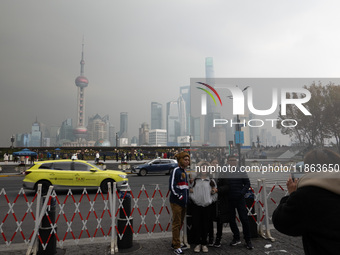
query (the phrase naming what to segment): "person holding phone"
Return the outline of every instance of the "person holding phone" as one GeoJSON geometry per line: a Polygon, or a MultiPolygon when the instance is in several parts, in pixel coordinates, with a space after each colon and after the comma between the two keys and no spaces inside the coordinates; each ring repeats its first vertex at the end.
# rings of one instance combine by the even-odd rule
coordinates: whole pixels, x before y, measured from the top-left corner
{"type": "Polygon", "coordinates": [[[282,198],[278,206],[273,213],[272,220],[275,228],[282,233],[292,236],[302,236],[303,245],[305,254],[329,254],[331,255],[340,254],[340,172],[335,170],[340,168],[340,155],[332,150],[326,149],[315,149],[306,154],[304,160],[305,175],[299,179],[292,180],[290,177],[287,182],[287,187],[289,195],[282,198]]]}

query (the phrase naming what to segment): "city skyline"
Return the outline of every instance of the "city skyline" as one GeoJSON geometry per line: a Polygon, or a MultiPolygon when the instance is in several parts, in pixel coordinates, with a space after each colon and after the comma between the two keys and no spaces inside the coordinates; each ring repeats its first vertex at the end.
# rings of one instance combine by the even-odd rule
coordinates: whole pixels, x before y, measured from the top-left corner
{"type": "Polygon", "coordinates": [[[129,112],[129,137],[138,136],[138,129],[142,123],[151,121],[150,102],[160,102],[165,109],[167,102],[178,100],[178,92],[180,87],[189,85],[191,78],[205,78],[204,58],[212,56],[214,60],[214,76],[223,78],[234,77],[338,77],[340,66],[338,65],[340,37],[337,32],[340,18],[337,14],[340,4],[334,1],[318,2],[302,0],[298,2],[294,1],[274,2],[266,0],[238,2],[232,1],[215,2],[199,0],[186,2],[175,0],[170,2],[164,1],[96,2],[85,0],[47,2],[38,0],[33,4],[25,0],[13,1],[5,0],[0,3],[0,30],[2,35],[0,39],[0,117],[2,124],[0,135],[0,147],[7,147],[11,145],[10,139],[13,134],[29,132],[36,118],[53,129],[69,118],[75,127],[77,116],[76,94],[78,89],[74,84],[74,79],[79,73],[79,54],[83,36],[86,47],[86,76],[91,80],[86,90],[86,119],[97,114],[101,116],[109,115],[112,124],[118,131],[121,112],[129,112]]]}

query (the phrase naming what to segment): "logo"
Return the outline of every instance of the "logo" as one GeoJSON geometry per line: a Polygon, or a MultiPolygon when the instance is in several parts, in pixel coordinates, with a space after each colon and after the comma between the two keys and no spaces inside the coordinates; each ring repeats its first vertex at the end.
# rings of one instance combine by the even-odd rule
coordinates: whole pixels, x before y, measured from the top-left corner
{"type": "MultiPolygon", "coordinates": [[[[286,115],[286,111],[287,105],[295,105],[303,114],[307,116],[312,114],[303,106],[303,103],[307,103],[311,98],[311,93],[307,89],[301,88],[281,88],[280,95],[277,88],[272,88],[272,106],[268,109],[262,110],[254,108],[253,91],[251,87],[247,87],[247,104],[249,112],[256,115],[264,116],[269,115],[275,112],[278,106],[281,106],[281,115],[286,115]],[[291,94],[294,93],[298,93],[306,95],[302,98],[287,98],[287,94],[291,94]]],[[[245,98],[243,93],[245,89],[243,90],[237,87],[223,87],[223,89],[227,89],[231,95],[229,98],[233,100],[233,115],[243,115],[245,112],[245,98]]],[[[201,94],[201,114],[206,116],[207,112],[207,99],[206,94],[201,94]]],[[[218,98],[222,107],[222,102],[220,97],[216,90],[211,86],[205,83],[197,82],[197,83],[205,86],[211,90],[218,98]]],[[[200,87],[196,87],[201,90],[202,90],[208,94],[213,100],[216,106],[217,104],[215,98],[209,90],[200,87]]]]}
{"type": "MultiPolygon", "coordinates": [[[[207,111],[207,101],[206,94],[202,94],[201,98],[202,102],[201,107],[201,113],[202,115],[206,115],[207,111]]],[[[210,90],[214,92],[214,93],[217,97],[218,98],[221,105],[222,107],[222,102],[220,97],[216,90],[211,86],[205,83],[201,82],[197,82],[197,83],[205,86],[210,89],[210,90]]],[[[217,105],[216,101],[214,97],[210,91],[206,89],[199,87],[197,87],[197,88],[202,90],[208,94],[213,100],[215,104],[216,105],[217,105]]]]}

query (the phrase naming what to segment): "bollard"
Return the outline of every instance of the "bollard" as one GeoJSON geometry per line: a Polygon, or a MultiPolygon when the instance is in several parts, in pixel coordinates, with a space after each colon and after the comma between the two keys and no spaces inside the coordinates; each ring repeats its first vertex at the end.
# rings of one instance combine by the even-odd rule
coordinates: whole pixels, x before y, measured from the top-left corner
{"type": "MultiPolygon", "coordinates": [[[[51,235],[46,247],[45,246],[45,251],[41,243],[39,241],[38,255],[48,254],[48,255],[57,253],[56,246],[56,238],[55,233],[51,234],[52,228],[47,216],[48,215],[44,215],[42,219],[40,228],[39,229],[39,234],[42,240],[43,244],[46,244],[47,241],[50,235],[51,235]]],[[[51,201],[49,210],[47,210],[49,218],[50,218],[52,224],[55,224],[56,208],[56,199],[55,197],[51,197],[51,201]]],[[[44,195],[43,204],[45,199],[47,199],[46,195],[45,197],[44,195]]],[[[55,228],[55,231],[57,231],[57,228],[55,228]]]]}
{"type": "Polygon", "coordinates": [[[133,217],[130,216],[131,212],[131,196],[129,192],[127,192],[121,191],[120,194],[120,199],[123,199],[123,208],[120,208],[119,218],[117,219],[118,231],[119,231],[117,244],[119,249],[124,249],[131,248],[133,245],[133,235],[131,227],[133,228],[133,217]],[[128,222],[130,222],[131,226],[127,225],[128,222]],[[119,235],[123,235],[121,239],[119,235]],[[125,214],[124,212],[125,209],[125,214]],[[125,228],[125,233],[124,231],[125,228]]]}

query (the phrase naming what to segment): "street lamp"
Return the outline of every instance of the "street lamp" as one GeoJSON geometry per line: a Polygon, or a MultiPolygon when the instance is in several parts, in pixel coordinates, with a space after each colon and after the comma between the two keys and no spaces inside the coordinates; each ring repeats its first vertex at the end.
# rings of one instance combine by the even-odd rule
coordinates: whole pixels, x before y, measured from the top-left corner
{"type": "MultiPolygon", "coordinates": [[[[236,146],[237,144],[238,154],[238,166],[241,167],[241,124],[238,124],[240,123],[239,114],[237,114],[237,121],[238,125],[237,123],[236,130],[234,139],[235,141],[236,146]],[[236,133],[238,136],[238,142],[236,145],[236,133]]],[[[245,87],[242,91],[243,92],[249,88],[249,86],[245,87]]],[[[233,99],[233,97],[232,96],[228,96],[228,98],[233,99]]]]}
{"type": "Polygon", "coordinates": [[[13,146],[15,139],[14,135],[12,135],[10,140],[12,145],[11,144],[11,149],[14,148],[13,146]]]}

